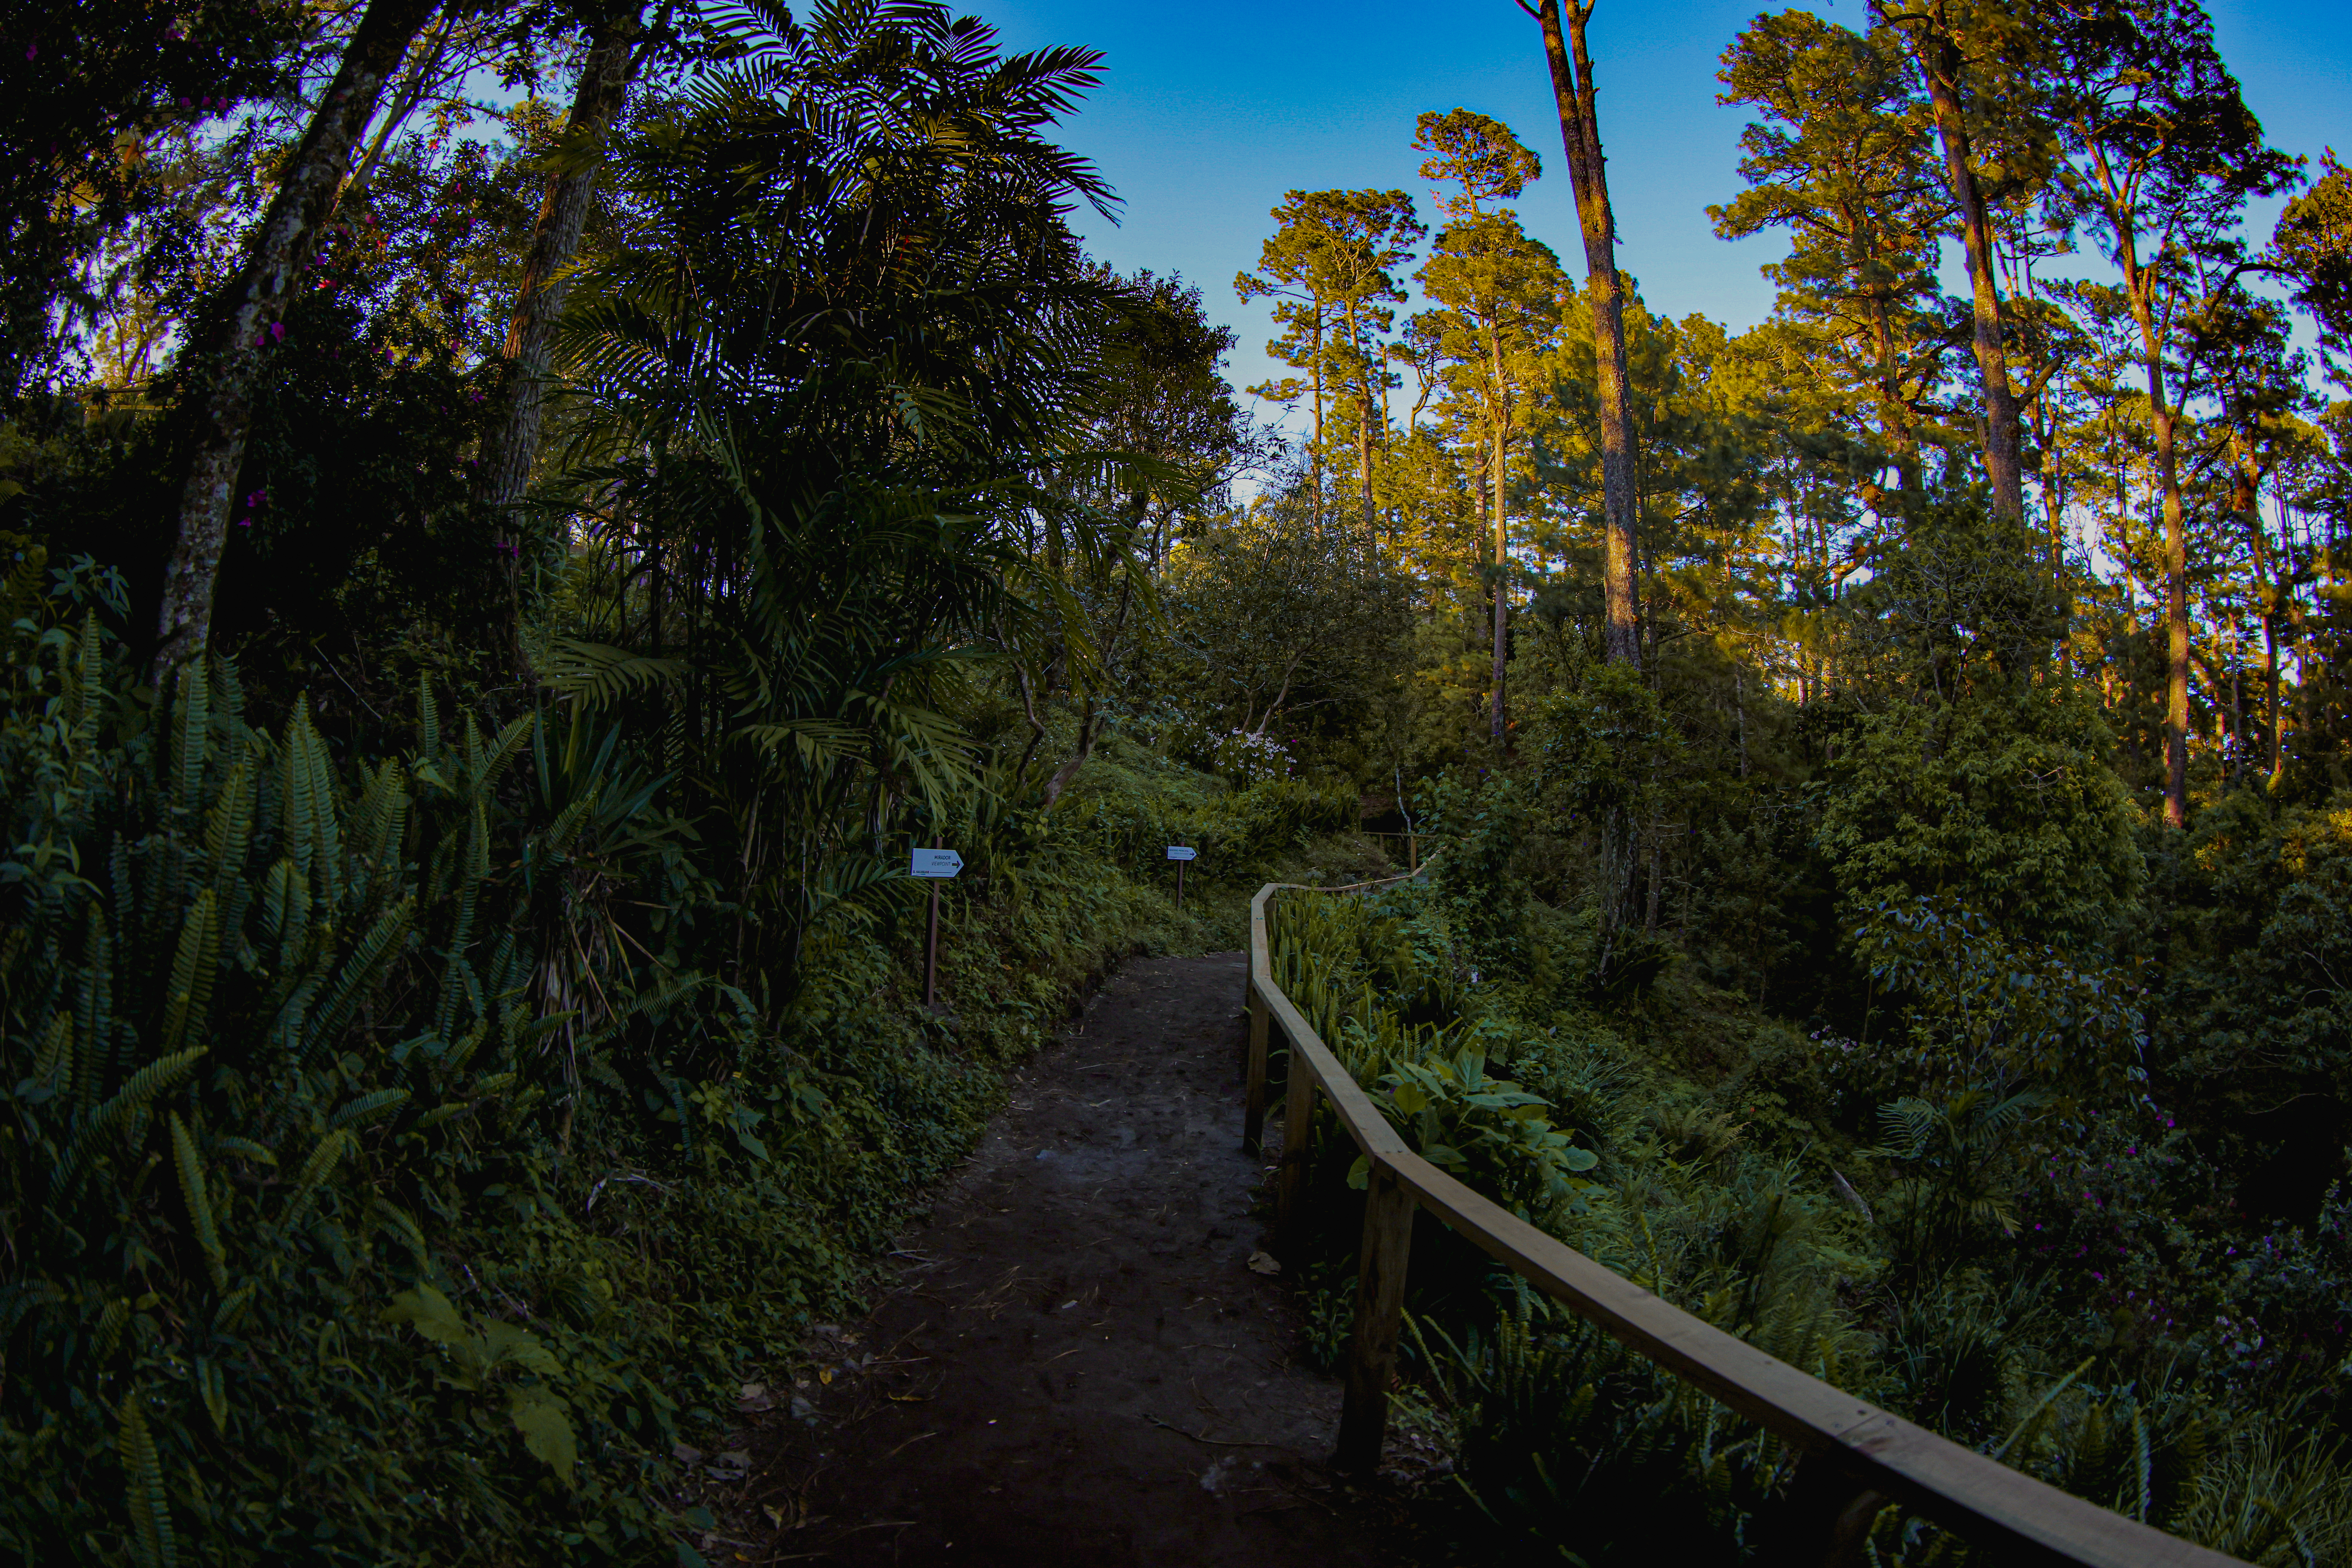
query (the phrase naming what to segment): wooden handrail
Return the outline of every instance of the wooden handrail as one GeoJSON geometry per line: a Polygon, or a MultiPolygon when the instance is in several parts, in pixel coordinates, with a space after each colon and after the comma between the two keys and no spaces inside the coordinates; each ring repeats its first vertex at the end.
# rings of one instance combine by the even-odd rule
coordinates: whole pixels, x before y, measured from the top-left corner
{"type": "Polygon", "coordinates": [[[1251,1020],[1244,1147],[1257,1152],[1264,1119],[1269,1024],[1279,1026],[1290,1047],[1283,1158],[1279,1168],[1277,1232],[1284,1252],[1293,1254],[1305,1172],[1303,1134],[1318,1089],[1368,1162],[1367,1208],[1337,1463],[1362,1474],[1376,1468],[1384,1432],[1414,1211],[1424,1206],[1496,1260],[1633,1351],[1790,1443],[1812,1465],[1828,1466],[1837,1485],[1823,1489],[1806,1473],[1818,1538],[1790,1561],[1853,1562],[1881,1504],[1897,1502],[2011,1562],[2094,1565],[2097,1568],[2221,1568],[2240,1562],[2077,1498],[1832,1387],[1665,1301],[1496,1205],[1408,1149],[1381,1110],[1275,982],[1265,911],[1277,891],[1352,892],[1406,879],[1396,878],[1330,889],[1267,883],[1251,901],[1248,995],[1251,1020]]]}

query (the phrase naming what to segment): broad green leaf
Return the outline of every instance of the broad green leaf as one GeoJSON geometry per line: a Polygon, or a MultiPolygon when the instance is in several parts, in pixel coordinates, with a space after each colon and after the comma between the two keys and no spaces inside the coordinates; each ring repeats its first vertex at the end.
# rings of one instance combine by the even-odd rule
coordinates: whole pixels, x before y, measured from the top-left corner
{"type": "Polygon", "coordinates": [[[531,1455],[549,1464],[568,1489],[574,1484],[573,1471],[577,1461],[577,1440],[567,1415],[565,1402],[544,1389],[533,1386],[515,1388],[509,1399],[509,1417],[531,1455]]]}
{"type": "Polygon", "coordinates": [[[396,1323],[412,1323],[422,1336],[431,1342],[446,1345],[454,1344],[467,1337],[467,1329],[456,1308],[445,1296],[429,1285],[420,1285],[414,1289],[397,1293],[383,1314],[383,1321],[396,1323]]]}

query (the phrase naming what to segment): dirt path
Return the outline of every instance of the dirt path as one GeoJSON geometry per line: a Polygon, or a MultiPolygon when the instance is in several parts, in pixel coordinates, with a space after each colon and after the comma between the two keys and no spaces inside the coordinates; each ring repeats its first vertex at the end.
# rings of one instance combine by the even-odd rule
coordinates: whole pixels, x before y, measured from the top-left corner
{"type": "Polygon", "coordinates": [[[1263,1228],[1248,1213],[1260,1168],[1239,1151],[1242,958],[1239,954],[1136,962],[1016,1080],[1012,1104],[922,1226],[900,1239],[903,1282],[866,1324],[842,1327],[835,1344],[845,1371],[816,1389],[818,1424],[768,1420],[751,1452],[761,1506],[782,1531],[750,1561],[1078,1565],[1374,1565],[1395,1561],[1379,1504],[1338,1491],[1323,1470],[1337,1422],[1339,1385],[1296,1366],[1297,1312],[1278,1282],[1248,1268],[1263,1228]]]}

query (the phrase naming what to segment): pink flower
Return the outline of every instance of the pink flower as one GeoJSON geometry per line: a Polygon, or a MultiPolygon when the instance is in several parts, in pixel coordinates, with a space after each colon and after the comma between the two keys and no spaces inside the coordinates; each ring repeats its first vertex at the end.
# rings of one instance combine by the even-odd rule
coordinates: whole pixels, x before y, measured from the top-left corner
{"type": "Polygon", "coordinates": [[[28,62],[33,60],[37,57],[37,45],[28,45],[25,52],[25,58],[28,62]]]}

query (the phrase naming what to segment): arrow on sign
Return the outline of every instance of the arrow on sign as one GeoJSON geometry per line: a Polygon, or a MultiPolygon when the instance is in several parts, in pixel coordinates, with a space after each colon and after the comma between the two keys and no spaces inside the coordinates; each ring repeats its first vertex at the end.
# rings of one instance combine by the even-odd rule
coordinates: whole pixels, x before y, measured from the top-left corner
{"type": "Polygon", "coordinates": [[[912,849],[910,869],[910,876],[920,879],[953,879],[959,872],[963,865],[960,854],[954,850],[922,848],[912,849]]]}
{"type": "Polygon", "coordinates": [[[1196,858],[1197,850],[1192,847],[1175,846],[1168,846],[1166,851],[1166,858],[1172,861],[1188,861],[1196,858]]]}

